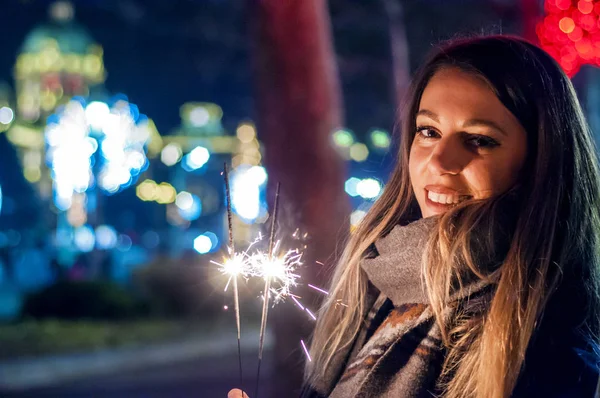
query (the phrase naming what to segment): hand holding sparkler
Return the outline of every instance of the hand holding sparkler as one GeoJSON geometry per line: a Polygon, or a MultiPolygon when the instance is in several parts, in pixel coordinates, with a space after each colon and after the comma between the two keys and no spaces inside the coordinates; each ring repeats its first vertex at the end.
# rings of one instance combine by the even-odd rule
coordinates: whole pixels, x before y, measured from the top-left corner
{"type": "Polygon", "coordinates": [[[231,389],[233,390],[229,391],[227,398],[249,398],[247,394],[241,390],[239,389],[231,389]]]}

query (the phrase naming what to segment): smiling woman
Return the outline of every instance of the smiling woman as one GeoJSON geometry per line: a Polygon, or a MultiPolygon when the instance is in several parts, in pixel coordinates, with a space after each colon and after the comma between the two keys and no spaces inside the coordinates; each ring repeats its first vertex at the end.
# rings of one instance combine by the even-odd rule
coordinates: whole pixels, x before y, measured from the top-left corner
{"type": "Polygon", "coordinates": [[[412,187],[424,217],[441,214],[457,203],[470,198],[483,199],[502,193],[516,184],[525,160],[527,148],[527,134],[520,123],[501,102],[485,81],[457,68],[445,68],[434,75],[423,92],[416,118],[416,133],[410,152],[409,170],[412,187]]]}
{"type": "Polygon", "coordinates": [[[320,312],[312,342],[302,397],[421,397],[428,396],[492,398],[517,397],[593,397],[598,379],[600,216],[600,174],[590,132],[570,80],[547,53],[518,37],[494,36],[453,41],[438,48],[415,75],[401,115],[401,146],[398,162],[383,193],[350,238],[334,274],[327,300],[320,312]]]}

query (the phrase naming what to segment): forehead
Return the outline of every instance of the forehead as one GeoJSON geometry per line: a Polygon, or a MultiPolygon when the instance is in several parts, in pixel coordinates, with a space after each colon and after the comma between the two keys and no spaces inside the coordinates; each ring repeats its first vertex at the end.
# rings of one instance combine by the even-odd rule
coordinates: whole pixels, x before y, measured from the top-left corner
{"type": "Polygon", "coordinates": [[[426,109],[442,116],[467,117],[496,117],[500,119],[515,117],[504,106],[494,93],[488,83],[480,77],[455,68],[445,68],[435,73],[426,86],[421,97],[419,110],[426,109]]]}

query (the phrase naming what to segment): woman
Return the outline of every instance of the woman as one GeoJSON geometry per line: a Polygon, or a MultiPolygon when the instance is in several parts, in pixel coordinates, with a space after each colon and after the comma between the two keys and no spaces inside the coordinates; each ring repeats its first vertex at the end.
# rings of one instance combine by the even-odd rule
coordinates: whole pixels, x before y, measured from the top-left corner
{"type": "Polygon", "coordinates": [[[308,362],[303,397],[535,397],[594,397],[598,379],[599,285],[600,264],[600,186],[598,162],[591,136],[570,80],[547,53],[521,39],[503,35],[454,41],[438,49],[416,73],[401,118],[401,149],[398,163],[384,191],[350,239],[336,269],[327,301],[321,309],[311,347],[312,362],[308,362]]]}

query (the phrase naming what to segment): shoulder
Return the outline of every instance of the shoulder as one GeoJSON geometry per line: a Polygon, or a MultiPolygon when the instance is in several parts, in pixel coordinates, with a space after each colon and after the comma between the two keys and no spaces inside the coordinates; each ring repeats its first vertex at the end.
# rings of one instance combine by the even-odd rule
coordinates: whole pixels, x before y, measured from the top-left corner
{"type": "Polygon", "coordinates": [[[596,343],[577,330],[573,329],[566,331],[549,323],[542,323],[541,327],[533,337],[527,352],[521,374],[512,397],[517,398],[535,396],[541,396],[555,398],[578,397],[594,397],[599,381],[599,359],[596,343]]]}

